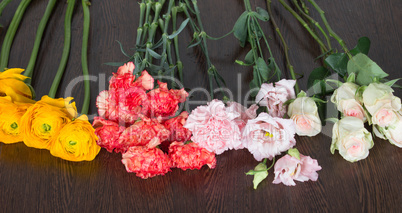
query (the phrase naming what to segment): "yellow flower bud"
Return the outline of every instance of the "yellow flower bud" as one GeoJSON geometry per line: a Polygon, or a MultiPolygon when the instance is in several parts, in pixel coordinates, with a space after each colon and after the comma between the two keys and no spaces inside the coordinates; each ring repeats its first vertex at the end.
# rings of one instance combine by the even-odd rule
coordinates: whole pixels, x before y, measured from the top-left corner
{"type": "Polygon", "coordinates": [[[101,149],[96,142],[98,138],[94,133],[95,131],[92,126],[88,121],[88,117],[86,115],[82,115],[77,119],[65,125],[61,130],[58,136],[54,140],[53,145],[50,150],[51,154],[55,156],[66,160],[73,161],[90,161],[94,159],[101,149]]]}
{"type": "Polygon", "coordinates": [[[19,142],[23,140],[23,136],[21,133],[21,118],[27,110],[33,104],[27,103],[12,102],[12,97],[6,96],[4,97],[0,97],[0,141],[8,144],[15,143],[19,142]]]}
{"type": "Polygon", "coordinates": [[[31,107],[27,111],[24,115],[21,120],[21,126],[22,132],[24,136],[23,141],[27,146],[42,149],[50,149],[52,141],[58,135],[60,130],[68,123],[77,116],[77,111],[74,102],[70,103],[73,98],[69,98],[63,99],[64,98],[54,99],[50,98],[47,96],[43,96],[41,100],[37,102],[31,107]]]}
{"type": "Polygon", "coordinates": [[[25,84],[24,80],[28,78],[20,73],[24,71],[24,69],[17,68],[13,68],[0,72],[0,96],[10,96],[13,101],[21,102],[26,103],[33,103],[36,101],[32,100],[32,93],[30,88],[25,84]]]}

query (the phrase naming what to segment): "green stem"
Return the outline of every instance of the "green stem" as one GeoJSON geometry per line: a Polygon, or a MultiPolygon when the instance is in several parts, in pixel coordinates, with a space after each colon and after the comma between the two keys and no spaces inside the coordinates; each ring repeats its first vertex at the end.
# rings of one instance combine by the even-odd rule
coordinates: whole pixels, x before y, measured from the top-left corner
{"type": "Polygon", "coordinates": [[[310,34],[324,50],[325,53],[326,51],[327,53],[328,49],[321,40],[316,34],[308,25],[291,7],[282,0],[279,0],[279,1],[285,8],[287,10],[299,21],[302,25],[310,34]]]}
{"type": "Polygon", "coordinates": [[[58,87],[63,75],[69,56],[71,44],[71,25],[72,15],[73,13],[76,0],[68,0],[68,4],[65,16],[64,25],[64,44],[63,51],[59,66],[49,92],[48,96],[52,98],[55,98],[58,87]]]}
{"type": "Polygon", "coordinates": [[[267,172],[269,170],[274,166],[276,158],[274,156],[271,166],[267,168],[267,172]]]}
{"type": "Polygon", "coordinates": [[[328,22],[325,16],[325,12],[320,8],[314,0],[308,0],[314,7],[319,13],[324,24],[328,31],[330,36],[334,38],[335,38],[349,58],[352,58],[352,56],[349,51],[347,47],[346,46],[345,42],[333,31],[328,22]]]}
{"type": "Polygon", "coordinates": [[[268,0],[266,1],[267,5],[267,10],[270,17],[270,19],[275,29],[275,30],[280,38],[281,41],[284,49],[286,62],[290,73],[293,80],[296,80],[295,89],[295,94],[298,94],[300,91],[296,76],[292,65],[291,65],[288,52],[289,48],[280,31],[278,26],[275,21],[271,8],[271,0],[268,0]]]}
{"type": "Polygon", "coordinates": [[[328,46],[328,49],[332,49],[332,48],[329,36],[327,34],[323,29],[320,24],[305,12],[306,11],[302,9],[298,3],[298,0],[293,0],[293,2],[296,7],[299,11],[306,19],[312,23],[312,25],[316,26],[325,38],[328,46]]]}
{"type": "MultiPolygon", "coordinates": [[[[265,58],[263,56],[263,54],[260,43],[258,39],[258,34],[254,24],[251,25],[252,30],[252,34],[253,33],[255,37],[254,37],[259,51],[260,55],[261,58],[265,58]]],[[[252,19],[251,21],[255,22],[254,23],[258,25],[259,24],[255,21],[257,20],[252,19]]]]}
{"type": "MultiPolygon", "coordinates": [[[[179,51],[178,36],[176,36],[173,40],[174,49],[176,58],[176,63],[179,76],[180,81],[183,82],[183,65],[181,61],[179,51]]],[[[173,7],[172,10],[172,18],[173,32],[176,32],[177,28],[177,7],[173,7]]]]}
{"type": "Polygon", "coordinates": [[[89,8],[90,2],[86,0],[82,0],[83,14],[84,21],[83,22],[83,36],[82,45],[81,58],[82,68],[84,79],[84,87],[85,91],[83,107],[82,106],[81,114],[88,114],[90,101],[90,93],[89,74],[87,60],[87,52],[89,34],[90,20],[90,15],[89,8]]]}
{"type": "Polygon", "coordinates": [[[256,48],[255,39],[253,38],[252,29],[251,31],[251,26],[250,22],[251,20],[252,19],[248,18],[247,22],[247,27],[248,35],[250,39],[249,40],[250,46],[251,44],[251,49],[253,52],[254,61],[257,61],[258,57],[258,51],[257,53],[256,48]]]}
{"type": "Polygon", "coordinates": [[[251,12],[252,10],[252,8],[249,0],[244,0],[245,7],[247,11],[251,12]]]}
{"type": "Polygon", "coordinates": [[[140,3],[140,16],[139,27],[137,29],[136,47],[137,49],[140,44],[141,39],[143,30],[144,17],[145,13],[146,6],[144,2],[140,3]]]}
{"type": "Polygon", "coordinates": [[[13,42],[14,37],[22,18],[25,11],[29,4],[30,4],[31,0],[22,0],[17,9],[15,13],[8,29],[5,36],[1,50],[0,55],[0,72],[4,71],[4,69],[8,66],[8,62],[10,53],[11,46],[13,42]]]}
{"type": "Polygon", "coordinates": [[[3,0],[0,4],[0,16],[1,16],[3,11],[5,8],[12,0],[3,0]]]}
{"type": "Polygon", "coordinates": [[[50,16],[57,1],[58,0],[49,0],[49,1],[44,14],[41,20],[37,29],[36,35],[33,48],[30,59],[24,74],[26,76],[30,78],[26,79],[26,83],[30,84],[37,57],[43,34],[50,16]]]}

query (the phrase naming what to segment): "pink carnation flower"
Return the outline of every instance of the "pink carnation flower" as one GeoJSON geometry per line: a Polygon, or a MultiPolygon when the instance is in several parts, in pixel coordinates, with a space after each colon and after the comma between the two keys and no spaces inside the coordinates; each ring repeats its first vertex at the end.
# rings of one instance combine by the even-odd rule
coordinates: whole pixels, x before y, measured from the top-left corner
{"type": "Polygon", "coordinates": [[[199,146],[195,143],[184,144],[183,142],[173,142],[169,148],[169,156],[173,163],[173,167],[181,168],[183,170],[189,169],[193,170],[194,169],[200,169],[204,165],[208,165],[212,170],[216,165],[216,161],[215,154],[199,146]]]}
{"type": "Polygon", "coordinates": [[[243,144],[253,155],[256,160],[260,161],[264,158],[269,158],[271,161],[274,156],[278,155],[282,152],[286,151],[295,145],[296,141],[294,137],[295,133],[295,127],[293,121],[290,119],[284,119],[276,117],[272,117],[268,114],[263,112],[259,114],[257,118],[248,120],[243,132],[242,138],[243,144]]]}
{"type": "Polygon", "coordinates": [[[184,102],[189,94],[183,89],[179,90],[168,90],[167,83],[159,82],[158,80],[159,88],[152,90],[148,93],[148,98],[150,103],[149,114],[148,112],[149,117],[160,117],[158,116],[166,117],[173,116],[179,108],[178,104],[184,102]]]}
{"type": "Polygon", "coordinates": [[[310,158],[312,157],[301,155],[300,153],[300,160],[287,154],[278,160],[275,165],[274,168],[275,177],[273,183],[276,184],[282,183],[289,186],[293,186],[296,185],[294,181],[295,180],[303,182],[310,180],[315,181],[318,179],[318,175],[317,171],[323,169],[318,164],[317,160],[310,158]]]}
{"type": "Polygon", "coordinates": [[[272,83],[268,84],[265,83],[261,85],[261,88],[258,93],[256,97],[256,101],[259,105],[267,107],[270,115],[274,117],[283,117],[286,113],[286,107],[282,104],[290,99],[294,99],[296,97],[293,88],[296,82],[295,80],[289,80],[283,79],[275,83],[274,87],[272,83]]]}
{"type": "Polygon", "coordinates": [[[239,127],[236,122],[235,119],[239,117],[240,113],[226,108],[223,102],[218,100],[213,100],[206,106],[200,106],[191,112],[184,127],[191,130],[193,134],[191,140],[211,152],[218,154],[220,154],[229,149],[238,149],[243,148],[241,141],[241,133],[239,127]]]}
{"type": "Polygon", "coordinates": [[[98,137],[97,144],[102,147],[106,149],[110,152],[113,152],[114,148],[116,151],[121,148],[121,146],[118,141],[119,138],[121,134],[125,129],[125,127],[121,126],[120,126],[116,123],[115,122],[106,120],[100,117],[95,117],[94,119],[93,126],[95,129],[95,133],[98,137]]]}
{"type": "Polygon", "coordinates": [[[257,112],[258,106],[255,104],[254,104],[247,109],[247,108],[240,104],[236,102],[228,102],[227,105],[228,107],[226,108],[230,111],[236,112],[240,114],[240,116],[235,119],[235,121],[238,125],[241,132],[242,132],[246,124],[249,119],[253,119],[257,117],[257,112]]]}
{"type": "Polygon", "coordinates": [[[145,179],[159,175],[163,175],[170,171],[171,171],[172,163],[170,159],[167,154],[163,153],[160,149],[156,148],[149,148],[139,146],[141,147],[130,147],[127,152],[122,155],[122,163],[125,165],[127,172],[134,172],[139,177],[145,179]]]}

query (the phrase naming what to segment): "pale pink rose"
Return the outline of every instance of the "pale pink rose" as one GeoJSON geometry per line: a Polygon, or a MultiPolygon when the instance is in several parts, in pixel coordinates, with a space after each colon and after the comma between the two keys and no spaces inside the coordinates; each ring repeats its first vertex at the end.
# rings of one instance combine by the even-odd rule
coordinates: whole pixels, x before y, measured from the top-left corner
{"type": "Polygon", "coordinates": [[[396,121],[397,117],[397,116],[393,108],[387,107],[382,107],[373,115],[372,120],[373,124],[376,124],[381,127],[386,127],[392,124],[396,121]]]}
{"type": "Polygon", "coordinates": [[[396,115],[395,121],[393,123],[386,127],[382,127],[378,125],[374,125],[373,129],[376,136],[381,138],[384,139],[388,139],[390,143],[395,145],[400,148],[402,148],[402,112],[400,111],[399,111],[395,113],[396,115]]]}
{"type": "Polygon", "coordinates": [[[364,159],[369,155],[369,151],[374,145],[372,137],[369,131],[364,128],[364,124],[363,121],[355,117],[344,117],[336,123],[333,128],[331,149],[330,150],[333,155],[336,149],[340,152],[339,153],[344,159],[348,161],[353,162],[364,159]]]}
{"type": "Polygon", "coordinates": [[[238,149],[243,148],[241,141],[241,133],[235,119],[240,116],[240,113],[229,110],[222,101],[217,100],[213,100],[206,106],[200,106],[191,112],[184,126],[186,128],[193,132],[191,140],[198,144],[199,146],[217,154],[220,154],[229,149],[238,149]]]}
{"type": "Polygon", "coordinates": [[[294,100],[288,107],[288,113],[289,117],[293,120],[296,129],[296,133],[301,136],[314,136],[320,133],[322,128],[321,120],[319,118],[317,105],[313,99],[308,97],[299,97],[294,100]]]}
{"type": "Polygon", "coordinates": [[[364,91],[362,95],[363,102],[366,109],[372,116],[372,123],[378,125],[382,127],[386,127],[390,125],[395,121],[396,115],[395,113],[401,109],[401,102],[400,98],[393,96],[393,90],[390,86],[380,83],[371,83],[364,91]]]}
{"type": "Polygon", "coordinates": [[[274,168],[275,177],[273,183],[276,184],[282,183],[289,186],[294,186],[297,184],[293,181],[296,180],[302,182],[310,180],[315,181],[318,179],[318,175],[317,171],[323,169],[318,164],[317,160],[310,158],[312,157],[301,155],[300,153],[300,160],[287,154],[278,160],[275,165],[274,168]]]}
{"type": "Polygon", "coordinates": [[[361,103],[356,99],[356,93],[360,86],[356,84],[351,82],[344,82],[339,88],[335,90],[331,98],[331,102],[333,102],[337,107],[338,111],[342,112],[344,116],[349,116],[356,117],[360,119],[364,122],[366,121],[366,115],[361,103]]]}
{"type": "Polygon", "coordinates": [[[265,83],[261,85],[261,88],[258,93],[256,97],[256,101],[259,105],[267,107],[270,115],[274,117],[283,117],[286,113],[286,106],[283,106],[283,103],[290,99],[294,99],[296,97],[293,88],[296,82],[295,80],[289,80],[283,79],[275,83],[275,87],[272,83],[268,84],[265,83]]]}
{"type": "Polygon", "coordinates": [[[243,132],[242,137],[243,146],[247,148],[253,155],[256,160],[260,162],[263,158],[267,158],[271,160],[274,156],[278,155],[282,152],[286,151],[295,145],[296,141],[294,137],[295,133],[295,127],[293,121],[290,119],[285,119],[274,117],[272,117],[268,114],[263,112],[259,114],[257,118],[248,120],[243,132]]]}
{"type": "Polygon", "coordinates": [[[361,119],[364,123],[366,120],[366,119],[363,107],[361,105],[357,100],[353,99],[350,99],[346,100],[342,100],[339,102],[338,109],[341,109],[344,116],[348,116],[355,117],[361,119]]]}
{"type": "Polygon", "coordinates": [[[242,105],[236,102],[228,102],[227,104],[229,112],[230,111],[236,112],[240,114],[240,116],[235,119],[235,121],[238,125],[241,132],[249,119],[255,119],[253,118],[257,117],[257,112],[258,106],[255,104],[251,105],[248,109],[242,105]]]}
{"type": "Polygon", "coordinates": [[[135,65],[132,63],[134,62],[129,62],[125,64],[124,65],[119,67],[117,73],[119,75],[123,75],[127,73],[132,74],[133,74],[133,69],[134,71],[135,65]]]}

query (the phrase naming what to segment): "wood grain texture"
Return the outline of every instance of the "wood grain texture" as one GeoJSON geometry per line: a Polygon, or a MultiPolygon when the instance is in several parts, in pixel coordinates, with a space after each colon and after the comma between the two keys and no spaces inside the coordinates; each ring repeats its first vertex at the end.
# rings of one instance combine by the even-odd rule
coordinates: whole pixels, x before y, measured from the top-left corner
{"type": "MultiPolygon", "coordinates": [[[[247,150],[227,151],[217,157],[217,167],[212,170],[205,168],[195,171],[184,171],[176,169],[166,175],[144,180],[126,172],[120,154],[109,153],[103,148],[93,162],[68,162],[51,156],[49,151],[29,148],[22,143],[7,145],[0,143],[0,212],[233,212],[399,212],[402,206],[401,169],[402,151],[387,141],[377,139],[367,159],[354,163],[347,162],[337,153],[333,156],[329,150],[331,125],[323,128],[324,133],[314,137],[297,137],[297,148],[304,154],[316,159],[322,167],[317,182],[298,182],[295,187],[271,184],[274,176],[271,169],[267,179],[261,183],[257,190],[252,189],[252,177],[244,174],[258,163],[247,150]]],[[[367,36],[372,40],[369,56],[390,75],[391,79],[401,77],[402,59],[401,49],[402,27],[402,0],[318,0],[334,30],[342,37],[351,49],[359,37],[367,36]]],[[[107,87],[107,80],[116,69],[103,63],[126,60],[115,40],[119,40],[127,51],[134,46],[139,8],[135,0],[96,0],[90,8],[91,22],[88,58],[90,73],[98,77],[98,81],[91,83],[91,103],[90,113],[96,113],[95,99],[98,93],[107,87]]],[[[64,14],[67,6],[64,1],[59,1],[44,34],[32,82],[38,97],[47,94],[58,66],[62,51],[64,14]]],[[[242,49],[236,39],[231,35],[219,41],[208,41],[212,62],[226,80],[227,86],[234,94],[234,100],[243,102],[251,76],[251,69],[234,64],[234,60],[243,58],[249,47],[242,49]]],[[[296,71],[306,75],[321,64],[312,60],[320,54],[318,47],[306,32],[278,2],[273,1],[273,12],[279,27],[290,47],[290,57],[296,71]]],[[[230,31],[244,9],[242,0],[204,0],[198,2],[206,32],[211,36],[218,37],[230,31]]],[[[8,67],[27,67],[37,27],[48,1],[32,1],[22,21],[13,44],[8,67]]],[[[186,49],[187,44],[191,41],[191,32],[185,30],[180,36],[180,49],[184,66],[185,87],[204,87],[208,89],[205,62],[198,49],[186,49]]],[[[72,25],[72,48],[65,75],[57,96],[67,95],[65,89],[72,80],[81,74],[81,63],[82,7],[77,3],[72,25]]],[[[281,69],[285,72],[284,55],[279,40],[269,23],[260,23],[267,35],[274,55],[281,69]]],[[[20,1],[13,1],[6,9],[0,19],[4,28],[0,30],[0,41],[4,38],[7,28],[20,1]]],[[[79,84],[73,91],[77,106],[81,107],[83,96],[83,84],[79,84]]],[[[252,0],[251,5],[266,8],[265,1],[252,0]]],[[[302,89],[306,89],[307,76],[299,82],[302,89]]],[[[395,94],[401,98],[402,90],[396,90],[395,94]]],[[[313,13],[312,17],[319,18],[318,13],[313,13]]]]}

